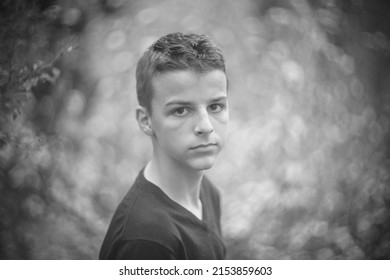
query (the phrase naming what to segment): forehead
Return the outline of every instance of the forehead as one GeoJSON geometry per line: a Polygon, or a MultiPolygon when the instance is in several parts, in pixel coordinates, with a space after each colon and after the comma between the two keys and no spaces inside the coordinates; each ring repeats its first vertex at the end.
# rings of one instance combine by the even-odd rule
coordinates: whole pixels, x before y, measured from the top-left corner
{"type": "Polygon", "coordinates": [[[157,104],[164,105],[160,103],[168,102],[172,99],[181,99],[190,101],[218,97],[227,95],[227,79],[225,73],[219,69],[204,73],[200,73],[188,70],[181,70],[179,71],[172,71],[164,73],[153,78],[152,82],[154,95],[153,99],[157,104]]]}

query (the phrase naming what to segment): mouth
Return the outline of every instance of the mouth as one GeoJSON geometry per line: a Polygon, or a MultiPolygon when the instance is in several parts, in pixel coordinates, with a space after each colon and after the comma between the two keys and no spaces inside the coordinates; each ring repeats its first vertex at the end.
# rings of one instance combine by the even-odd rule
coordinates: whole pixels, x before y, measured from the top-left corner
{"type": "Polygon", "coordinates": [[[191,150],[200,149],[204,149],[211,148],[215,146],[217,146],[217,144],[215,143],[209,143],[207,144],[201,144],[190,148],[191,150]]]}

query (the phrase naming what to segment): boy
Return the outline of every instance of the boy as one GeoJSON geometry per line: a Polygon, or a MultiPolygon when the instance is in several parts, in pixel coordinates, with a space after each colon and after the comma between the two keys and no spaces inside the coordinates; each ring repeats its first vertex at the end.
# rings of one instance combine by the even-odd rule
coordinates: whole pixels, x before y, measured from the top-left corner
{"type": "Polygon", "coordinates": [[[227,81],[223,55],[219,47],[205,36],[193,34],[171,33],[157,40],[143,55],[138,62],[136,71],[137,93],[139,105],[136,110],[136,116],[140,129],[151,138],[153,149],[152,159],[140,172],[133,185],[118,207],[112,220],[100,251],[99,259],[225,259],[225,248],[221,239],[219,193],[203,174],[204,170],[211,168],[218,153],[224,145],[227,131],[228,119],[227,81]]]}

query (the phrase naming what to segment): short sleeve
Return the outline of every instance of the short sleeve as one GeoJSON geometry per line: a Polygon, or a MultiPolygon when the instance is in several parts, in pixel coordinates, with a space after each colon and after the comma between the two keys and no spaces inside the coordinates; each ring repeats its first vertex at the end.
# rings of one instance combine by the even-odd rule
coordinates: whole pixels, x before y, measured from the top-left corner
{"type": "Polygon", "coordinates": [[[172,260],[176,259],[175,255],[169,249],[158,243],[152,241],[144,240],[132,240],[128,241],[122,241],[117,244],[115,250],[109,254],[108,259],[127,260],[172,260]]]}

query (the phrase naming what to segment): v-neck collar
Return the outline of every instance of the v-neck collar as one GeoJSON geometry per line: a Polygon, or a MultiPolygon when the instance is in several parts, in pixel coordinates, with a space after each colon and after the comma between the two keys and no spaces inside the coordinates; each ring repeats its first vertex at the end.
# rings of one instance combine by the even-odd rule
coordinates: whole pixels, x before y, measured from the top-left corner
{"type": "Polygon", "coordinates": [[[203,181],[204,179],[203,177],[202,180],[199,197],[202,205],[202,219],[200,219],[194,214],[186,208],[172,199],[158,186],[148,180],[144,175],[144,167],[139,174],[139,178],[141,181],[142,188],[146,188],[147,190],[152,192],[156,194],[163,199],[172,206],[179,210],[187,216],[193,221],[203,226],[204,227],[208,228],[207,221],[208,216],[206,209],[206,202],[207,204],[206,198],[203,181]]]}

